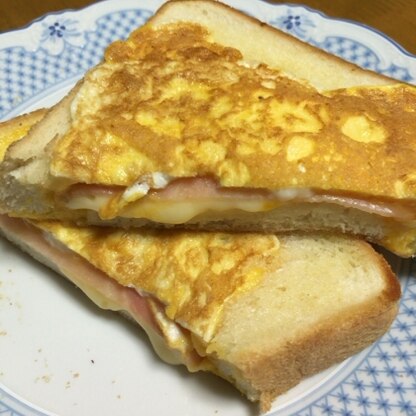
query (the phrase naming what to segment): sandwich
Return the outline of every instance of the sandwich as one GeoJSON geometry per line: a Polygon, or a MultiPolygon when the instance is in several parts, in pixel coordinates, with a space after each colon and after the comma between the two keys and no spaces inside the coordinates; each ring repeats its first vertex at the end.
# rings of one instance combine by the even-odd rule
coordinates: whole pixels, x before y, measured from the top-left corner
{"type": "Polygon", "coordinates": [[[416,87],[359,68],[316,49],[219,2],[208,0],[180,0],[167,2],[147,24],[133,32],[126,41],[116,41],[107,48],[103,62],[91,70],[45,117],[25,138],[9,149],[1,166],[0,211],[18,217],[68,220],[83,224],[131,227],[151,226],[260,232],[305,231],[341,232],[361,236],[402,256],[412,256],[416,251],[416,195],[414,162],[416,158],[416,87]]]}
{"type": "Polygon", "coordinates": [[[70,220],[78,223],[128,227],[155,226],[173,228],[267,232],[296,231],[322,231],[354,234],[381,245],[402,256],[412,256],[416,250],[415,170],[416,96],[415,87],[360,68],[321,51],[223,4],[212,0],[167,1],[147,24],[132,33],[127,40],[113,42],[106,51],[104,60],[87,74],[46,116],[25,138],[9,149],[1,166],[0,211],[17,217],[70,220]]]}
{"type": "MultiPolygon", "coordinates": [[[[366,242],[346,236],[296,235],[278,235],[267,233],[194,232],[187,230],[133,228],[128,230],[115,227],[89,226],[56,220],[26,219],[0,214],[0,230],[3,235],[35,258],[69,279],[100,307],[120,312],[136,322],[145,330],[160,357],[171,364],[183,364],[191,371],[210,371],[230,381],[250,400],[259,402],[262,411],[268,410],[274,398],[297,384],[304,378],[337,363],[371,344],[387,330],[397,313],[400,285],[385,260],[366,242]]],[[[34,123],[42,124],[45,111],[41,110],[0,124],[0,149],[4,150],[25,135],[34,123]]]]}

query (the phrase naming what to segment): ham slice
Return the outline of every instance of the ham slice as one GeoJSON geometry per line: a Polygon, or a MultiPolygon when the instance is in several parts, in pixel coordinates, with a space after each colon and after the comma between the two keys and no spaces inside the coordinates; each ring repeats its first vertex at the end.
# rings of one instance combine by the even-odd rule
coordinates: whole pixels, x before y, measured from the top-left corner
{"type": "MultiPolygon", "coordinates": [[[[155,349],[164,360],[174,364],[183,363],[194,370],[198,368],[202,360],[193,348],[183,348],[177,351],[173,351],[166,336],[165,330],[161,324],[169,320],[164,313],[163,305],[155,299],[150,296],[140,294],[135,288],[126,287],[121,285],[102,271],[96,268],[86,260],[57,241],[50,235],[25,220],[9,217],[5,215],[0,215],[0,230],[12,241],[16,243],[35,257],[65,276],[82,290],[101,308],[126,312],[131,317],[147,332],[155,349]]],[[[175,333],[184,338],[189,345],[190,338],[186,330],[171,322],[167,322],[175,326],[175,333]]]]}
{"type": "Polygon", "coordinates": [[[74,184],[65,194],[65,199],[72,208],[79,208],[94,209],[102,212],[103,207],[116,199],[120,212],[115,212],[113,202],[111,212],[116,216],[125,213],[132,213],[135,209],[124,209],[133,205],[137,208],[142,204],[146,204],[150,202],[153,206],[159,202],[163,204],[169,203],[198,202],[203,201],[209,209],[215,211],[216,202],[227,201],[227,207],[230,206],[230,202],[235,201],[237,209],[241,209],[241,202],[258,202],[259,210],[269,210],[283,203],[297,202],[318,203],[326,203],[340,205],[347,208],[351,208],[385,217],[392,217],[401,221],[411,221],[416,219],[414,203],[404,200],[400,202],[383,201],[383,198],[371,201],[363,197],[334,192],[332,193],[303,188],[284,189],[276,191],[259,189],[228,188],[219,186],[215,179],[207,177],[173,179],[163,189],[151,189],[145,193],[138,194],[136,198],[132,198],[130,192],[128,201],[123,201],[123,195],[131,188],[115,187],[100,185],[74,184]]]}

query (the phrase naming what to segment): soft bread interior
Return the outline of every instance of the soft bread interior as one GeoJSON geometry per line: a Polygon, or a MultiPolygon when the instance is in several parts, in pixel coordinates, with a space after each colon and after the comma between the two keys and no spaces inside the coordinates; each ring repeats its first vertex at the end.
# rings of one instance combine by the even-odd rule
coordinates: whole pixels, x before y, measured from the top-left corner
{"type": "Polygon", "coordinates": [[[253,399],[259,400],[266,409],[273,398],[297,384],[302,378],[320,371],[361,350],[381,335],[391,323],[397,312],[397,300],[401,292],[397,281],[382,258],[365,243],[344,238],[311,236],[285,236],[281,241],[281,266],[257,287],[226,306],[222,326],[208,347],[209,353],[214,357],[219,368],[253,399]]]}

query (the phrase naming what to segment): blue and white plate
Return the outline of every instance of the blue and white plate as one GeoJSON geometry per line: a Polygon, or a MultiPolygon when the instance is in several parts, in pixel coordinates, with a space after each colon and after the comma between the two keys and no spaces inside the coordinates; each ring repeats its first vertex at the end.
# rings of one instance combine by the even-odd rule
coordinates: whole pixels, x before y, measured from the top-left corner
{"type": "MultiPolygon", "coordinates": [[[[154,355],[143,332],[113,313],[98,310],[74,287],[21,253],[5,241],[0,239],[0,414],[10,416],[54,415],[65,416],[99,415],[248,416],[256,413],[255,406],[248,404],[228,383],[208,374],[189,374],[182,368],[165,365],[154,355]]],[[[0,119],[6,119],[38,107],[51,105],[61,98],[86,70],[100,60],[105,46],[115,39],[126,37],[132,29],[144,23],[164,1],[160,0],[107,0],[78,11],[65,11],[45,16],[23,29],[0,35],[0,119]]],[[[361,353],[330,369],[307,380],[276,401],[269,415],[372,415],[416,415],[416,262],[389,256],[393,268],[400,275],[403,291],[399,315],[389,331],[380,341],[361,353]]],[[[330,19],[315,10],[293,5],[272,5],[256,0],[227,0],[229,4],[329,51],[363,66],[411,83],[416,83],[416,59],[382,34],[362,25],[351,22],[330,19]]]]}

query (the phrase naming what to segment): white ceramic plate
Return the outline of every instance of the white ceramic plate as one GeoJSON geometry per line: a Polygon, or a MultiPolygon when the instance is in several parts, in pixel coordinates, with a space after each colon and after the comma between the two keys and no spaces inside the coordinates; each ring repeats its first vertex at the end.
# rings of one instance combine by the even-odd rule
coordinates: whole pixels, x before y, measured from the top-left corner
{"type": "MultiPolygon", "coordinates": [[[[161,362],[151,350],[144,334],[137,328],[110,312],[100,311],[77,290],[61,278],[28,258],[5,241],[0,239],[0,413],[9,416],[53,415],[66,416],[114,415],[229,416],[254,415],[257,409],[248,403],[226,382],[207,374],[188,374],[182,367],[172,367],[161,362]]],[[[0,35],[0,117],[5,119],[39,107],[53,104],[80,78],[87,68],[98,62],[106,45],[117,38],[124,37],[135,27],[141,25],[161,4],[162,0],[110,0],[97,3],[81,11],[63,11],[43,17],[23,29],[0,35]]],[[[360,354],[306,381],[277,400],[270,415],[416,415],[416,263],[389,256],[393,268],[400,275],[403,291],[400,313],[389,332],[379,342],[360,354]]],[[[290,5],[272,5],[256,0],[227,0],[230,4],[312,43],[368,68],[411,82],[416,82],[416,59],[383,35],[367,27],[346,21],[333,20],[311,9],[290,5]]]]}

